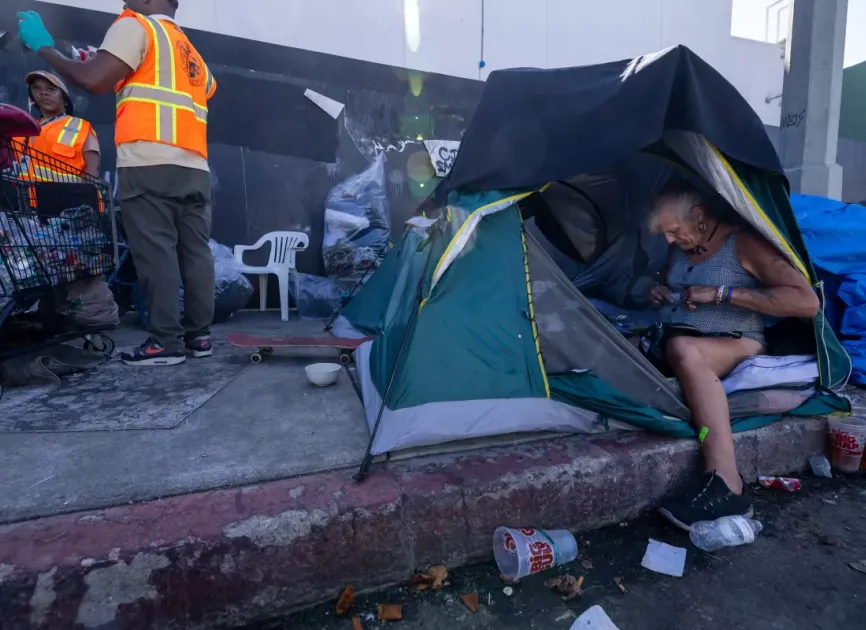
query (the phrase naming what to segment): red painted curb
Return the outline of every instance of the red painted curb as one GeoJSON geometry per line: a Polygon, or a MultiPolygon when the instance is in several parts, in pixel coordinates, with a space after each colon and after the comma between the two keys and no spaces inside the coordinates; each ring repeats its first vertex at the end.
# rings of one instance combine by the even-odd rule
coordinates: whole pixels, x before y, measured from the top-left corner
{"type": "MultiPolygon", "coordinates": [[[[387,585],[408,578],[416,568],[442,562],[452,567],[490,557],[492,530],[502,524],[586,530],[632,517],[661,498],[693,471],[698,459],[695,442],[669,440],[643,434],[611,434],[592,437],[567,437],[526,445],[394,463],[378,468],[363,485],[353,482],[349,470],[285,480],[236,489],[211,491],[82,513],[55,516],[0,526],[0,628],[47,628],[205,628],[217,623],[240,622],[334,597],[347,582],[360,589],[387,585]]],[[[804,468],[808,456],[825,450],[824,421],[798,419],[736,436],[744,475],[787,473],[804,468]]]]}

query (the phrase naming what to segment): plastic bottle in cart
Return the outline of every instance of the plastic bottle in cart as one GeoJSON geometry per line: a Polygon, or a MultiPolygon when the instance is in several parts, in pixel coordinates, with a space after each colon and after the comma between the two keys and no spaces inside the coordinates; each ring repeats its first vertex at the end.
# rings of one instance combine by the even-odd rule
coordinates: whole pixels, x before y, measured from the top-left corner
{"type": "Polygon", "coordinates": [[[727,547],[738,546],[753,543],[757,535],[762,529],[762,524],[758,521],[738,515],[734,516],[726,516],[713,521],[702,521],[691,525],[690,540],[695,546],[704,551],[711,552],[727,547]]]}
{"type": "Polygon", "coordinates": [[[494,556],[501,575],[509,580],[515,580],[576,560],[578,553],[577,543],[573,535],[565,530],[544,530],[532,528],[514,528],[499,527],[494,531],[493,542],[494,556]]]}

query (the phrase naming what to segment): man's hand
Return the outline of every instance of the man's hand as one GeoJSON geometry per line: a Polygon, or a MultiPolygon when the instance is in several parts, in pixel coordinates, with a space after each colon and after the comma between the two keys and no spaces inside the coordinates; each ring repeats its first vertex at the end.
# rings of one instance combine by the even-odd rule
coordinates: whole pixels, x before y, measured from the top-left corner
{"type": "Polygon", "coordinates": [[[674,300],[672,293],[668,287],[660,284],[654,284],[650,289],[648,295],[651,306],[658,307],[666,303],[672,303],[674,300]]]}
{"type": "Polygon", "coordinates": [[[46,47],[53,48],[55,44],[54,40],[44,25],[42,20],[38,13],[32,10],[25,12],[19,12],[17,15],[19,23],[19,35],[24,44],[36,53],[42,48],[46,47]]]}
{"type": "Polygon", "coordinates": [[[685,289],[682,295],[682,300],[686,307],[691,311],[696,310],[698,304],[714,304],[717,300],[718,287],[706,286],[693,286],[685,289]]]}

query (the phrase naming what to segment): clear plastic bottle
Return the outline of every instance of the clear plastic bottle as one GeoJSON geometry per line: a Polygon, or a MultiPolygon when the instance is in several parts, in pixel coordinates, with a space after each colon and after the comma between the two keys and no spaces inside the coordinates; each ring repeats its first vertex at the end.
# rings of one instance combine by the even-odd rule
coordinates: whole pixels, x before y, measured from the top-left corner
{"type": "Polygon", "coordinates": [[[762,529],[762,525],[759,521],[736,515],[738,516],[726,516],[713,521],[702,521],[691,525],[690,540],[695,546],[704,551],[711,552],[727,547],[737,546],[752,543],[762,529]]]}

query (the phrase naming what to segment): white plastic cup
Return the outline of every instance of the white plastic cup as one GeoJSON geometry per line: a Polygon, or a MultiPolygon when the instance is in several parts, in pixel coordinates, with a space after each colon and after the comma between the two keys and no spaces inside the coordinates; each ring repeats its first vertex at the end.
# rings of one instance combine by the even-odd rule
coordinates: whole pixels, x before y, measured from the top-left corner
{"type": "Polygon", "coordinates": [[[578,553],[577,543],[573,535],[565,530],[546,530],[530,528],[515,529],[498,526],[493,535],[493,547],[495,559],[501,575],[509,580],[515,580],[576,560],[578,553]]]}
{"type": "Polygon", "coordinates": [[[843,419],[829,418],[828,425],[831,448],[831,461],[833,466],[842,472],[857,472],[860,468],[860,463],[864,453],[864,446],[866,446],[866,421],[860,418],[850,417],[843,419]]]}

